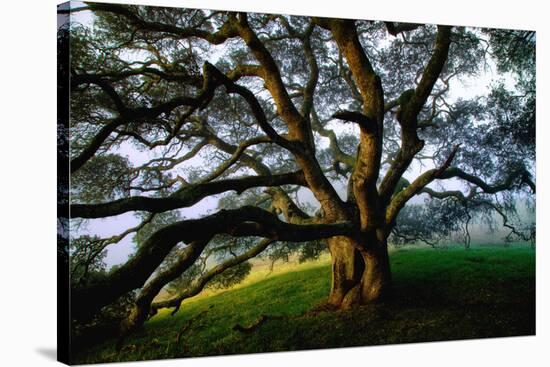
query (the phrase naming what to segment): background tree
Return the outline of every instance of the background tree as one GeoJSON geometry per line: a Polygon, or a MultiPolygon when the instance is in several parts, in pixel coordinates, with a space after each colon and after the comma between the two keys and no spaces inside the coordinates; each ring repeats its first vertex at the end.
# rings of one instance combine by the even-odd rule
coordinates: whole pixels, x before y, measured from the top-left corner
{"type": "Polygon", "coordinates": [[[179,307],[182,300],[201,290],[210,280],[236,266],[245,270],[245,262],[273,246],[317,246],[325,238],[332,258],[332,284],[327,303],[338,308],[376,301],[387,295],[392,281],[387,249],[390,233],[398,233],[399,213],[414,196],[425,193],[435,200],[454,198],[462,203],[482,201],[491,205],[534,193],[534,95],[527,92],[534,81],[534,38],[529,32],[513,31],[514,47],[500,32],[458,27],[332,19],[89,3],[82,10],[92,10],[94,27],[74,24],[71,30],[71,172],[76,179],[72,188],[71,217],[84,219],[105,218],[135,211],[143,223],[126,231],[138,232],[138,248],[128,261],[103,279],[73,286],[73,316],[85,317],[133,290],[140,289],[131,313],[123,324],[123,335],[144,322],[151,311],[161,307],[179,307]],[[516,86],[503,82],[488,96],[456,97],[456,83],[481,74],[496,59],[499,72],[516,76],[516,86]],[[221,195],[219,211],[196,218],[178,218],[178,210],[221,195]],[[201,274],[169,299],[151,304],[161,289],[188,272],[201,274]],[[209,253],[223,251],[215,265],[196,270],[209,253]],[[171,219],[157,227],[144,221],[160,215],[171,219]],[[316,205],[308,207],[297,199],[309,194],[316,205]],[[523,50],[517,57],[505,58],[510,51],[523,50]]]}

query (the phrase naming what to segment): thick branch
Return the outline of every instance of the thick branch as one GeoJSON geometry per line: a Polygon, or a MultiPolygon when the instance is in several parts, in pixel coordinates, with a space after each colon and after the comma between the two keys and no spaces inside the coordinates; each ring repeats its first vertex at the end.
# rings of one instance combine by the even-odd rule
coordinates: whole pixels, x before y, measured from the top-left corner
{"type": "Polygon", "coordinates": [[[394,196],[386,210],[386,224],[390,226],[394,223],[398,213],[402,209],[406,202],[419,193],[423,188],[434,180],[442,176],[451,163],[455,156],[459,146],[455,146],[451,153],[444,163],[438,168],[427,171],[418,177],[406,188],[394,196]]]}
{"type": "Polygon", "coordinates": [[[72,290],[72,311],[75,318],[83,317],[91,314],[133,289],[140,288],[160,264],[175,245],[180,242],[188,242],[210,238],[216,234],[224,233],[234,236],[253,236],[269,238],[276,240],[297,242],[331,237],[338,235],[352,235],[354,231],[353,224],[349,222],[334,224],[297,225],[283,222],[275,215],[257,207],[246,206],[235,210],[223,210],[217,213],[198,219],[183,220],[164,227],[150,236],[129,261],[105,278],[87,286],[79,287],[72,290]]]}
{"type": "Polygon", "coordinates": [[[225,172],[234,164],[238,161],[246,150],[248,148],[251,146],[263,143],[267,143],[272,142],[270,138],[266,136],[260,136],[255,138],[254,138],[241,142],[238,147],[229,159],[224,162],[205,177],[201,179],[201,182],[208,182],[213,180],[217,178],[225,172]]]}
{"type": "Polygon", "coordinates": [[[363,129],[373,134],[377,134],[377,125],[376,120],[372,120],[367,116],[359,112],[349,111],[344,110],[342,111],[338,111],[333,114],[332,117],[343,121],[356,123],[363,129]]]}
{"type": "Polygon", "coordinates": [[[425,143],[417,137],[417,119],[422,107],[431,93],[434,85],[440,74],[447,59],[450,43],[451,28],[446,26],[438,26],[438,31],[434,51],[424,71],[420,82],[414,91],[406,91],[400,96],[399,101],[400,108],[397,114],[397,118],[401,126],[401,146],[390,168],[383,179],[380,185],[380,196],[383,205],[387,205],[391,198],[399,180],[410,165],[415,155],[423,149],[425,143]]]}
{"type": "Polygon", "coordinates": [[[303,46],[305,55],[309,65],[310,71],[310,75],[303,92],[303,96],[304,98],[302,108],[302,114],[306,119],[310,115],[313,105],[313,98],[316,86],[318,82],[319,76],[319,70],[317,61],[311,45],[311,34],[314,28],[314,27],[311,23],[304,35],[302,39],[303,46]]]}
{"type": "Polygon", "coordinates": [[[119,116],[101,128],[99,132],[92,138],[90,142],[77,157],[73,158],[70,163],[71,173],[75,172],[87,162],[97,151],[108,137],[113,132],[119,127],[133,120],[144,121],[154,119],[163,113],[167,114],[176,108],[180,106],[186,105],[191,107],[189,114],[197,108],[203,106],[211,99],[215,86],[207,82],[207,75],[204,76],[205,80],[203,89],[197,98],[182,96],[149,108],[129,108],[125,106],[112,87],[107,83],[99,78],[83,75],[73,77],[73,83],[77,85],[85,83],[92,83],[100,85],[104,91],[111,96],[118,110],[119,116]],[[112,93],[108,92],[112,90],[112,93]]]}
{"type": "Polygon", "coordinates": [[[128,68],[115,71],[109,71],[93,74],[87,74],[88,76],[105,80],[118,81],[129,77],[150,74],[166,81],[184,83],[201,89],[202,84],[202,77],[197,75],[191,75],[184,72],[172,71],[167,71],[165,70],[147,66],[154,62],[150,62],[145,65],[137,68],[128,68]]]}
{"type": "Polygon", "coordinates": [[[176,108],[182,106],[190,106],[189,110],[180,118],[166,139],[153,143],[148,142],[137,134],[123,131],[119,134],[132,136],[146,145],[150,148],[168,143],[178,133],[186,118],[190,116],[199,108],[205,108],[213,97],[215,90],[220,84],[224,84],[230,93],[238,93],[248,102],[254,115],[262,128],[275,143],[285,146],[286,141],[276,133],[274,129],[268,124],[262,109],[254,95],[246,88],[237,85],[233,82],[244,75],[258,74],[258,67],[249,65],[239,65],[226,76],[207,61],[203,67],[203,77],[202,88],[197,97],[179,96],[153,107],[128,108],[111,85],[100,76],[87,74],[74,75],[71,80],[73,87],[84,84],[95,84],[101,87],[111,98],[117,109],[119,116],[104,126],[77,157],[71,160],[71,173],[75,172],[94,155],[108,137],[121,126],[131,121],[150,121],[162,114],[167,114],[176,108]]]}
{"type": "Polygon", "coordinates": [[[288,125],[289,129],[289,135],[297,141],[307,144],[311,143],[310,131],[307,126],[307,122],[298,111],[293,103],[283,82],[278,66],[270,53],[249,25],[246,13],[240,13],[238,22],[235,25],[241,38],[242,38],[262,67],[265,86],[273,97],[278,113],[288,125]]]}
{"type": "Polygon", "coordinates": [[[174,307],[178,308],[183,300],[195,296],[201,292],[210,280],[221,274],[226,270],[242,263],[258,255],[274,242],[272,239],[264,239],[255,246],[240,255],[233,257],[213,267],[202,276],[189,288],[178,294],[170,299],[153,303],[151,306],[153,310],[164,308],[174,307]]]}
{"type": "Polygon", "coordinates": [[[187,38],[194,37],[204,39],[213,44],[220,44],[229,39],[237,36],[236,31],[229,22],[223,24],[216,33],[192,27],[190,28],[184,28],[169,24],[156,22],[146,21],[141,18],[126,5],[98,3],[88,3],[89,8],[94,11],[105,11],[120,15],[124,17],[140,31],[155,32],[159,32],[169,34],[179,38],[187,38]]]}
{"type": "Polygon", "coordinates": [[[73,158],[70,162],[70,168],[71,174],[75,172],[83,166],[97,151],[108,137],[113,132],[120,126],[126,122],[123,118],[117,118],[112,120],[101,128],[98,133],[94,136],[88,144],[77,157],[73,158]]]}
{"type": "Polygon", "coordinates": [[[112,85],[102,78],[95,75],[90,75],[82,74],[84,75],[72,74],[71,77],[71,89],[73,90],[81,85],[86,84],[94,84],[100,87],[105,94],[109,96],[120,115],[124,115],[128,110],[120,96],[112,85]]]}
{"type": "Polygon", "coordinates": [[[180,253],[176,262],[159,273],[153,278],[142,288],[128,317],[122,321],[119,339],[117,345],[119,348],[127,335],[145,322],[149,313],[151,303],[165,285],[179,276],[190,267],[192,266],[201,254],[209,241],[208,238],[202,240],[194,241],[180,253]]]}
{"type": "Polygon", "coordinates": [[[536,191],[536,187],[533,181],[531,180],[529,172],[524,168],[519,168],[511,172],[502,182],[490,184],[478,177],[467,173],[460,169],[452,166],[440,175],[439,179],[459,178],[475,185],[482,189],[484,193],[493,194],[510,189],[517,184],[525,184],[530,187],[530,188],[534,194],[536,191]]]}
{"type": "Polygon", "coordinates": [[[136,226],[126,230],[120,234],[112,236],[108,238],[99,239],[99,240],[93,242],[98,244],[97,249],[91,252],[83,262],[78,264],[74,268],[71,274],[73,278],[71,281],[75,283],[85,280],[88,274],[89,268],[94,259],[102,253],[105,249],[109,245],[118,243],[127,236],[140,230],[146,225],[152,221],[155,215],[156,214],[150,214],[140,223],[136,226]],[[81,267],[85,267],[80,278],[77,282],[76,280],[75,273],[81,267]]]}
{"type": "Polygon", "coordinates": [[[474,188],[466,197],[461,191],[455,190],[440,192],[435,191],[425,187],[431,182],[436,179],[440,179],[459,178],[471,183],[482,189],[484,193],[493,194],[512,189],[514,186],[524,184],[533,189],[531,180],[524,177],[529,177],[528,172],[523,168],[512,171],[502,182],[491,184],[487,183],[478,177],[467,173],[456,167],[448,168],[456,152],[456,147],[447,160],[440,168],[428,171],[420,176],[408,187],[394,197],[387,209],[386,216],[387,225],[393,223],[399,211],[411,197],[419,193],[424,192],[435,198],[440,198],[454,197],[462,202],[472,199],[477,192],[474,188]]]}
{"type": "Polygon", "coordinates": [[[307,214],[300,209],[288,195],[285,191],[278,187],[276,188],[270,188],[265,191],[271,196],[271,208],[278,214],[282,214],[286,221],[290,223],[297,224],[305,224],[312,223],[312,218],[307,214]]]}
{"type": "Polygon", "coordinates": [[[349,112],[343,112],[336,115],[338,118],[359,123],[361,133],[359,149],[351,180],[354,196],[360,212],[361,228],[365,230],[376,225],[379,220],[378,215],[379,200],[376,185],[379,173],[382,151],[384,104],[383,91],[380,78],[376,74],[360,43],[354,22],[349,20],[329,20],[327,24],[320,20],[322,26],[328,26],[337,44],[340,51],[345,57],[363,100],[363,113],[349,112]]]}
{"type": "Polygon", "coordinates": [[[321,122],[315,108],[312,108],[312,116],[311,120],[312,124],[312,128],[321,135],[329,139],[329,146],[332,154],[335,161],[340,162],[346,164],[349,168],[353,168],[355,164],[355,157],[349,155],[342,151],[339,145],[338,140],[336,133],[332,130],[325,127],[321,122]]]}
{"type": "Polygon", "coordinates": [[[303,174],[299,171],[291,173],[277,175],[242,177],[244,178],[230,179],[189,185],[183,187],[167,197],[160,198],[141,196],[137,196],[125,198],[110,202],[98,204],[72,204],[70,208],[72,217],[89,218],[101,218],[118,215],[131,211],[147,211],[153,213],[159,213],[180,208],[188,207],[193,205],[206,197],[228,191],[235,191],[239,193],[252,187],[273,186],[277,186],[289,184],[294,184],[301,185],[305,184],[303,174]]]}
{"type": "Polygon", "coordinates": [[[456,190],[436,191],[428,187],[424,187],[419,193],[427,193],[430,197],[438,199],[444,199],[452,197],[459,201],[463,203],[474,195],[477,192],[473,189],[467,197],[461,190],[456,190]]]}
{"type": "Polygon", "coordinates": [[[291,150],[295,157],[298,164],[303,171],[307,184],[328,215],[338,219],[346,218],[347,212],[342,201],[324,174],[314,154],[313,136],[309,120],[300,114],[291,99],[281,77],[279,69],[272,56],[253,30],[249,25],[246,14],[241,13],[236,24],[239,34],[260,64],[263,70],[263,77],[267,88],[274,100],[278,113],[287,124],[289,133],[289,139],[296,145],[291,150]]]}
{"type": "Polygon", "coordinates": [[[249,105],[255,118],[262,129],[271,139],[275,143],[292,151],[295,148],[289,142],[278,134],[268,122],[262,107],[252,92],[246,88],[235,83],[229,78],[222,73],[210,63],[206,62],[205,66],[218,81],[225,86],[228,93],[236,93],[242,96],[249,105]]]}
{"type": "Polygon", "coordinates": [[[447,26],[438,26],[438,32],[436,38],[434,51],[423,72],[422,77],[412,97],[403,108],[401,115],[401,120],[408,123],[415,121],[423,106],[430,95],[434,86],[440,75],[448,56],[449,48],[451,41],[451,27],[447,26]]]}

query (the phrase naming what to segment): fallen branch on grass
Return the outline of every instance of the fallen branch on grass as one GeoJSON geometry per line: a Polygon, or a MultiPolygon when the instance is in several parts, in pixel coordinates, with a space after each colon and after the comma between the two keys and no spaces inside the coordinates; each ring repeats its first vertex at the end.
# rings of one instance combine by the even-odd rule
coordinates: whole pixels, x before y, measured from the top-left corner
{"type": "Polygon", "coordinates": [[[284,317],[282,316],[272,316],[266,315],[264,314],[259,317],[257,321],[252,324],[248,326],[241,326],[240,324],[236,324],[232,329],[233,330],[248,334],[253,332],[260,326],[268,320],[271,319],[280,319],[284,317]]]}

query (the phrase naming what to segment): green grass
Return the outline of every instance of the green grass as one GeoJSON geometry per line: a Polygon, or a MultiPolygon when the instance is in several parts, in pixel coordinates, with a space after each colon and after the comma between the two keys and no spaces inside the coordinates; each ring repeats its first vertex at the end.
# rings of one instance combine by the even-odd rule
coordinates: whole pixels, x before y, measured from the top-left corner
{"type": "Polygon", "coordinates": [[[114,352],[114,340],[108,340],[75,355],[75,363],[85,363],[173,358],[196,356],[338,347],[523,335],[535,334],[535,251],[525,247],[497,248],[493,246],[466,250],[459,248],[444,250],[422,249],[406,249],[393,251],[390,256],[394,282],[394,297],[384,303],[366,306],[348,311],[314,311],[315,307],[322,305],[330,289],[330,267],[326,260],[301,265],[287,266],[281,271],[270,274],[266,269],[259,269],[241,285],[227,291],[200,296],[186,301],[175,316],[170,316],[168,310],[164,310],[144,325],[144,329],[129,338],[123,351],[119,353],[114,352]],[[262,314],[285,316],[267,321],[249,335],[231,329],[235,324],[250,325],[262,314]],[[190,318],[207,309],[184,334],[180,344],[176,342],[177,335],[190,318]]]}

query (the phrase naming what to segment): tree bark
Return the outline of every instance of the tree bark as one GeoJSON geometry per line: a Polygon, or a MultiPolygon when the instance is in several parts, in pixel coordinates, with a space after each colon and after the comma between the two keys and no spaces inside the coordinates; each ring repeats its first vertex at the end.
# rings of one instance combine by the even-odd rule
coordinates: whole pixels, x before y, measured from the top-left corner
{"type": "Polygon", "coordinates": [[[361,301],[364,303],[369,303],[378,301],[387,296],[391,286],[391,273],[386,241],[376,243],[368,247],[366,251],[362,252],[362,256],[365,263],[365,269],[361,281],[361,301]]]}
{"type": "Polygon", "coordinates": [[[328,242],[332,260],[332,284],[328,304],[335,307],[345,309],[355,306],[379,301],[387,295],[391,286],[391,274],[386,241],[377,241],[373,243],[363,244],[349,237],[338,236],[329,239],[328,242]]]}
{"type": "Polygon", "coordinates": [[[359,252],[354,245],[354,240],[348,237],[339,236],[328,239],[328,246],[331,254],[332,266],[332,274],[331,289],[328,301],[329,305],[340,307],[346,294],[360,282],[364,269],[364,262],[359,252]]]}

